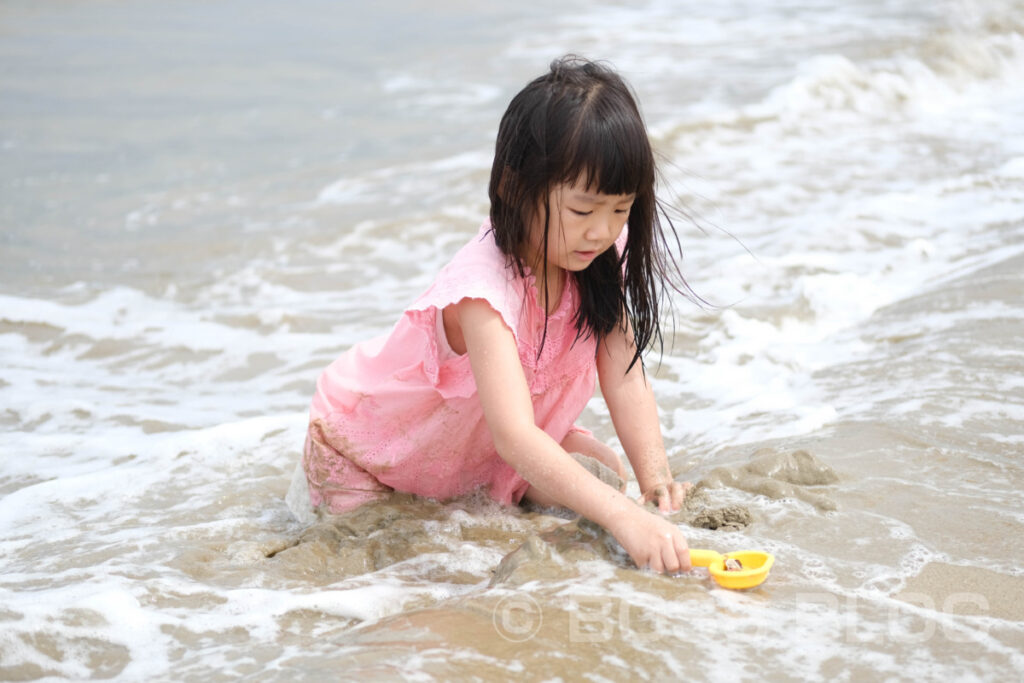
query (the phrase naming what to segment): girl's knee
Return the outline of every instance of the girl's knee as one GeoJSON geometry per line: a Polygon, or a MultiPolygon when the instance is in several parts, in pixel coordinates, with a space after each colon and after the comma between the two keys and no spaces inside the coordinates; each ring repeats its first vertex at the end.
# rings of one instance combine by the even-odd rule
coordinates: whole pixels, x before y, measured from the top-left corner
{"type": "Polygon", "coordinates": [[[579,431],[572,431],[566,436],[561,445],[569,453],[579,453],[594,459],[617,474],[623,481],[627,481],[627,473],[622,460],[616,452],[604,443],[589,435],[579,431]]]}
{"type": "Polygon", "coordinates": [[[592,456],[614,472],[625,482],[627,478],[627,471],[621,458],[610,448],[601,444],[604,448],[604,452],[592,456]]]}

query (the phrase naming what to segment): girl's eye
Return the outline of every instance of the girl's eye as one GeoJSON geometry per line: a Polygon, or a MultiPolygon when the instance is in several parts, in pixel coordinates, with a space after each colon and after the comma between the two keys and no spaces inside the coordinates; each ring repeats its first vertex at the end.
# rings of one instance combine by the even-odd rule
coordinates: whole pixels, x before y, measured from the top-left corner
{"type": "Polygon", "coordinates": [[[570,209],[570,211],[574,214],[578,216],[588,216],[593,212],[591,211],[582,211],[574,209],[570,209]]]}
{"type": "Polygon", "coordinates": [[[616,209],[615,213],[620,214],[628,214],[630,210],[631,209],[616,209]]]}

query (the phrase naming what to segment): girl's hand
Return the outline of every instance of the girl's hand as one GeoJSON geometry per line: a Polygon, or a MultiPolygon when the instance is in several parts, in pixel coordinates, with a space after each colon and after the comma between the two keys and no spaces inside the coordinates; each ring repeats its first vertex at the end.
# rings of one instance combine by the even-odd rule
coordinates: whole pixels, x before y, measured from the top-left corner
{"type": "Polygon", "coordinates": [[[641,505],[653,501],[658,507],[659,511],[665,514],[678,511],[691,487],[690,482],[680,482],[673,481],[654,487],[643,493],[640,499],[641,505]]]}
{"type": "Polygon", "coordinates": [[[664,518],[637,506],[614,529],[608,528],[640,569],[647,568],[660,573],[674,573],[689,570],[691,566],[687,541],[680,530],[673,524],[664,518]]]}

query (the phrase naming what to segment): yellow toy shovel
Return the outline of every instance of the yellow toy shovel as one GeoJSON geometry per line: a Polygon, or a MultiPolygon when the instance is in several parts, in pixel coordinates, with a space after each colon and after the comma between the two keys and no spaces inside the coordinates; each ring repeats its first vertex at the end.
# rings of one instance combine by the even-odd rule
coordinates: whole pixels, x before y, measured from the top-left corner
{"type": "Polygon", "coordinates": [[[774,555],[763,551],[751,550],[734,551],[723,555],[711,550],[690,548],[689,552],[692,567],[707,567],[713,579],[722,587],[732,589],[745,589],[757,586],[764,582],[774,562],[774,555]]]}

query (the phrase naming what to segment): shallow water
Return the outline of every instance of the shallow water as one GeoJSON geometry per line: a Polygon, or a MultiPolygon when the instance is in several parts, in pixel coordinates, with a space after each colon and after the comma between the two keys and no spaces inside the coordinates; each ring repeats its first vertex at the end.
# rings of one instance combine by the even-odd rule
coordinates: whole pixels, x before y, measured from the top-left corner
{"type": "MultiPolygon", "coordinates": [[[[322,0],[257,2],[5,3],[0,12],[0,283],[0,678],[452,678],[811,678],[999,678],[1024,669],[1023,515],[1024,335],[1024,6],[1020,2],[688,3],[519,3],[504,10],[458,2],[385,2],[350,10],[322,0]],[[777,561],[765,585],[744,593],[717,588],[703,572],[665,578],[634,570],[618,546],[591,525],[542,511],[505,509],[479,498],[442,503],[401,498],[306,528],[292,519],[282,500],[302,442],[308,402],[318,371],[356,340],[384,332],[486,214],[486,182],[495,127],[508,99],[552,58],[569,50],[610,59],[634,83],[665,166],[663,193],[697,219],[678,221],[689,282],[715,309],[677,301],[663,355],[650,357],[673,469],[681,478],[721,485],[702,489],[704,511],[747,509],[753,523],[707,530],[690,514],[677,517],[693,547],[768,549],[777,561]],[[801,451],[837,479],[792,481],[764,467],[801,451]]],[[[605,406],[595,397],[582,422],[615,443],[605,406]]]]}

